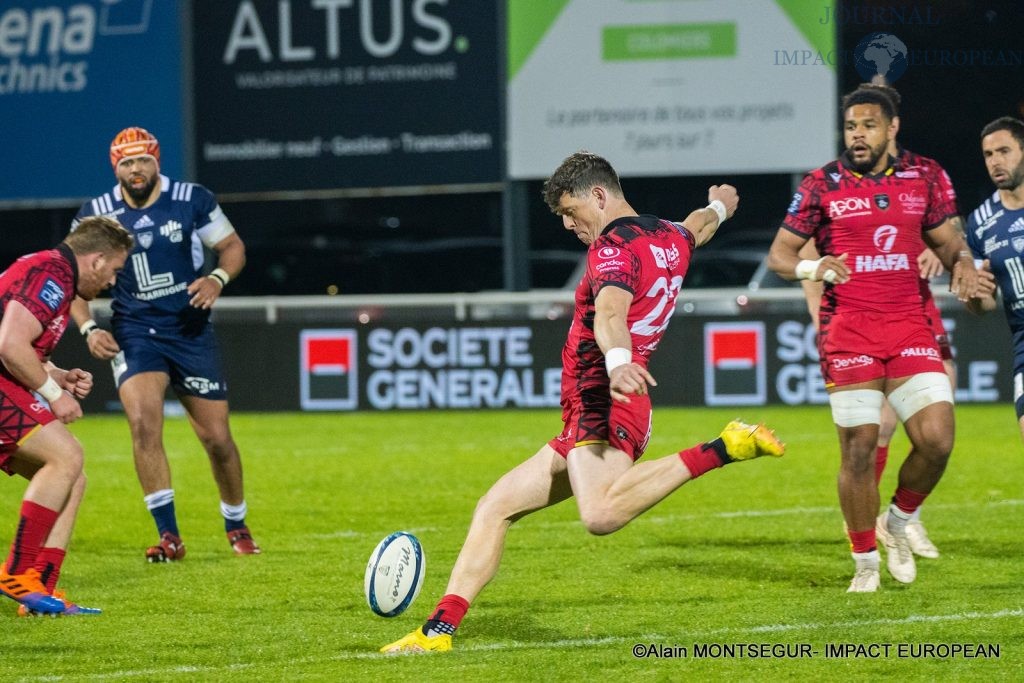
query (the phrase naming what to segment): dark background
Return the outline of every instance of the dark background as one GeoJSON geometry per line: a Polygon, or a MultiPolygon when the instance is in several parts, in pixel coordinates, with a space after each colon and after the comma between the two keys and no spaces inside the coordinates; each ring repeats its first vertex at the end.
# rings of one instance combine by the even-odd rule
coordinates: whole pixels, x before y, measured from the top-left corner
{"type": "MultiPolygon", "coordinates": [[[[267,201],[232,201],[231,196],[221,196],[222,205],[247,245],[249,262],[244,274],[229,287],[231,295],[347,294],[497,290],[503,287],[502,229],[503,205],[500,191],[460,194],[267,201]]],[[[959,194],[961,212],[970,211],[993,190],[979,153],[979,131],[984,124],[1005,114],[1024,118],[1024,4],[1015,0],[920,2],[857,0],[838,4],[840,56],[847,55],[868,33],[894,33],[908,46],[912,57],[905,74],[894,84],[903,97],[901,143],[910,149],[938,160],[948,171],[959,194]],[[984,64],[982,50],[989,50],[990,59],[1017,60],[1015,65],[984,64]]],[[[793,175],[740,175],[736,176],[623,178],[626,195],[637,210],[679,219],[705,202],[708,184],[726,182],[736,185],[742,197],[741,210],[696,258],[687,287],[737,286],[746,284],[782,218],[794,185],[793,175]]],[[[527,182],[531,288],[565,286],[583,248],[542,203],[540,181],[527,182]]],[[[0,263],[7,263],[24,253],[52,246],[65,235],[77,207],[0,211],[0,263]]],[[[862,80],[849,56],[838,67],[840,92],[848,92],[862,80]]],[[[821,120],[838,131],[839,121],[821,120]]]]}

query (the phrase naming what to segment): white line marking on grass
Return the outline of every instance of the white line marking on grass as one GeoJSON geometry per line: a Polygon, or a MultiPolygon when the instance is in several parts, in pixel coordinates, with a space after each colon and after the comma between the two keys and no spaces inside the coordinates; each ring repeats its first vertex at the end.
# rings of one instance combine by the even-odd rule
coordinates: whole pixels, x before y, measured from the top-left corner
{"type": "MultiPolygon", "coordinates": [[[[855,628],[888,625],[988,620],[1024,617],[1024,607],[990,612],[968,612],[940,615],[913,615],[903,618],[887,618],[856,620],[841,622],[816,622],[738,627],[728,627],[686,634],[645,634],[634,636],[613,636],[601,638],[574,639],[534,642],[511,641],[458,645],[455,652],[474,652],[528,650],[563,650],[567,648],[588,648],[597,646],[620,645],[653,642],[676,642],[682,637],[699,640],[726,635],[740,635],[809,630],[855,628]]],[[[165,676],[169,673],[214,674],[219,671],[239,671],[256,666],[267,667],[267,662],[230,664],[222,666],[185,666],[166,668],[127,670],[91,675],[86,678],[94,680],[119,679],[165,676]]],[[[374,652],[343,652],[336,655],[324,657],[308,657],[291,660],[288,665],[343,661],[385,659],[395,656],[374,652]]],[[[57,682],[65,680],[65,676],[44,676],[19,680],[57,682]]],[[[73,678],[82,678],[76,674],[73,678]]]]}
{"type": "MultiPolygon", "coordinates": [[[[643,516],[637,519],[657,524],[673,524],[680,521],[716,519],[755,518],[833,514],[839,515],[840,511],[838,504],[830,506],[797,507],[774,509],[722,511],[659,515],[653,514],[643,516]]],[[[991,506],[1015,506],[1024,504],[1024,499],[1009,499],[985,502],[943,503],[928,502],[928,510],[945,509],[964,509],[991,506]]],[[[546,527],[554,527],[580,524],[579,519],[541,522],[537,526],[546,527]]]]}
{"type": "MultiPolygon", "coordinates": [[[[838,504],[831,506],[802,507],[756,510],[743,510],[662,515],[652,514],[637,518],[649,523],[660,524],[673,524],[680,521],[716,519],[757,518],[830,514],[839,514],[839,508],[838,504]]],[[[1015,506],[1024,505],[1024,499],[1008,499],[985,502],[945,503],[928,502],[928,510],[943,509],[951,510],[994,506],[1015,506]]],[[[535,521],[533,517],[528,517],[524,524],[540,528],[560,528],[566,526],[580,526],[580,519],[535,521]]],[[[372,537],[375,533],[359,530],[340,530],[326,534],[311,534],[309,538],[372,537]]],[[[443,532],[447,530],[437,527],[416,527],[408,530],[412,533],[429,533],[443,532]]],[[[524,523],[520,522],[512,528],[524,523]]]]}
{"type": "Polygon", "coordinates": [[[734,631],[758,633],[779,632],[827,628],[853,628],[867,626],[892,625],[919,623],[930,623],[954,621],[996,619],[1018,617],[1024,616],[1024,608],[1002,610],[990,613],[973,612],[945,615],[913,615],[903,618],[886,618],[830,623],[782,624],[760,626],[747,629],[718,629],[712,634],[726,634],[734,631]]]}

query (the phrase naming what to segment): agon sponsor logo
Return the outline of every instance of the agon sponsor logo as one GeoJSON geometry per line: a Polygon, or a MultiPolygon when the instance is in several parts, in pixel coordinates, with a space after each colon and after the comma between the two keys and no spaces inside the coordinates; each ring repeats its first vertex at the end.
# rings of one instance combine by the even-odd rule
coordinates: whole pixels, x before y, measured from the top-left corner
{"type": "Polygon", "coordinates": [[[830,201],[828,210],[830,218],[837,218],[842,217],[847,214],[854,215],[858,215],[871,211],[871,200],[865,197],[848,197],[850,198],[840,199],[830,201]]]}

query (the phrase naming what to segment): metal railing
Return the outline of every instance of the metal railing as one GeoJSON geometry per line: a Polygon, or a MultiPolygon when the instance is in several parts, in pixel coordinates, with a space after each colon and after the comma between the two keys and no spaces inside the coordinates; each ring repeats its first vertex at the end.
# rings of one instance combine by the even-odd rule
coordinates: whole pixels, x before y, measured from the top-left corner
{"type": "MultiPolygon", "coordinates": [[[[281,321],[342,320],[366,324],[388,318],[398,318],[463,321],[513,318],[554,319],[570,317],[574,304],[574,291],[567,289],[540,289],[523,292],[425,293],[365,295],[335,295],[238,297],[226,296],[218,300],[215,306],[215,318],[245,319],[257,323],[274,324],[281,321]]],[[[682,289],[676,303],[676,315],[755,315],[759,313],[801,311],[805,305],[801,287],[794,285],[759,289],[736,288],[682,289]]],[[[956,300],[943,286],[932,289],[941,308],[956,304],[956,300]]],[[[110,299],[99,299],[92,302],[93,313],[99,317],[110,317],[110,299]]]]}

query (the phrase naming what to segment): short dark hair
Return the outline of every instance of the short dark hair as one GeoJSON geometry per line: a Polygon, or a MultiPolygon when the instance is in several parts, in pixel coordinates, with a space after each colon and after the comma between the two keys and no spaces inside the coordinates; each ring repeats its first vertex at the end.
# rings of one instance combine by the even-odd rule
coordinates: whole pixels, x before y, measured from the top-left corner
{"type": "Polygon", "coordinates": [[[893,87],[889,85],[877,83],[871,83],[869,82],[860,84],[857,89],[860,90],[874,90],[880,92],[889,98],[893,106],[894,116],[899,116],[899,112],[901,105],[901,97],[898,91],[893,87]]]}
{"type": "Polygon", "coordinates": [[[1024,149],[1024,121],[1008,116],[1004,116],[994,120],[982,128],[981,135],[982,139],[996,131],[1005,130],[1016,140],[1022,149],[1024,149]]]}
{"type": "Polygon", "coordinates": [[[883,114],[891,121],[896,115],[896,109],[890,97],[880,90],[876,88],[866,88],[861,87],[849,93],[843,97],[842,104],[842,112],[844,113],[854,106],[862,104],[877,104],[881,109],[883,114]]]}
{"type": "Polygon", "coordinates": [[[601,156],[584,150],[580,150],[566,158],[548,179],[544,183],[542,192],[545,202],[552,212],[557,213],[561,196],[567,193],[571,196],[582,196],[595,186],[604,186],[616,196],[621,197],[622,191],[618,175],[609,162],[601,156]]]}
{"type": "Polygon", "coordinates": [[[99,252],[105,254],[121,251],[130,252],[134,246],[134,238],[118,221],[108,216],[86,216],[63,241],[72,251],[76,256],[99,252]]]}

